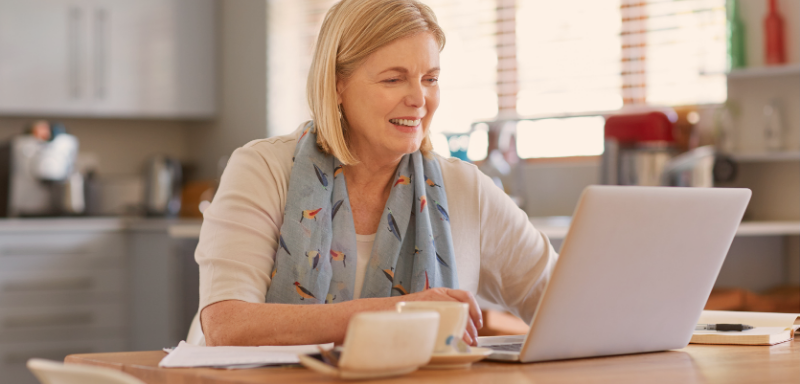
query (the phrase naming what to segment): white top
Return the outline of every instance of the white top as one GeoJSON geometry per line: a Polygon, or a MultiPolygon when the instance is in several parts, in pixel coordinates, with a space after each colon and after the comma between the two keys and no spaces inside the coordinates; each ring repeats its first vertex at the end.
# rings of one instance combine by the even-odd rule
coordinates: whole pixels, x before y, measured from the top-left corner
{"type": "MultiPolygon", "coordinates": [[[[263,303],[269,286],[286,202],[294,149],[301,133],[299,129],[292,134],[253,141],[234,151],[223,174],[216,196],[204,215],[196,256],[200,271],[200,309],[215,302],[229,300],[263,303]]],[[[459,288],[480,296],[485,300],[506,308],[526,321],[530,321],[558,257],[547,237],[535,229],[524,212],[485,175],[473,165],[454,158],[436,157],[441,167],[448,204],[459,288]]]]}
{"type": "Polygon", "coordinates": [[[356,234],[357,248],[357,262],[355,279],[353,299],[359,299],[363,285],[363,282],[365,278],[366,271],[366,267],[369,261],[371,255],[371,251],[373,247],[376,234],[366,235],[362,235],[356,234]]]}

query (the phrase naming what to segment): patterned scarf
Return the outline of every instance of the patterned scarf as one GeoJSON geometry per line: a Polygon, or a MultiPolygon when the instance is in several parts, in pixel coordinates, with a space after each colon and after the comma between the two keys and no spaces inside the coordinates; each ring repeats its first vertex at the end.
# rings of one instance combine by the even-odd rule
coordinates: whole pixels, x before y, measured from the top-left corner
{"type": "MultiPolygon", "coordinates": [[[[332,303],[352,300],[355,282],[357,255],[356,235],[342,164],[333,156],[322,153],[316,143],[315,129],[310,121],[298,141],[294,156],[283,223],[280,230],[279,245],[266,302],[302,304],[332,303]]],[[[397,169],[388,201],[382,215],[366,271],[361,294],[361,298],[398,296],[434,287],[458,288],[457,275],[447,205],[440,167],[436,159],[426,159],[417,151],[402,158],[397,169]]]]}

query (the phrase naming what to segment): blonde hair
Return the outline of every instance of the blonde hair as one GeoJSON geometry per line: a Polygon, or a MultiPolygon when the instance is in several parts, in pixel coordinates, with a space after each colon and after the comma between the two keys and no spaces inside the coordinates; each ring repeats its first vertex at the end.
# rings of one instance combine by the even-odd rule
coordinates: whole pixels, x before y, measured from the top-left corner
{"type": "MultiPolygon", "coordinates": [[[[347,79],[368,56],[380,48],[398,39],[423,32],[430,32],[438,43],[440,51],[444,47],[445,37],[432,10],[427,5],[415,0],[342,0],[331,7],[324,19],[317,42],[307,82],[307,96],[315,126],[318,144],[324,153],[333,155],[344,164],[354,164],[358,161],[348,147],[346,137],[347,123],[338,103],[337,81],[347,79]]],[[[433,148],[427,131],[420,147],[421,153],[427,157],[433,148]]]]}

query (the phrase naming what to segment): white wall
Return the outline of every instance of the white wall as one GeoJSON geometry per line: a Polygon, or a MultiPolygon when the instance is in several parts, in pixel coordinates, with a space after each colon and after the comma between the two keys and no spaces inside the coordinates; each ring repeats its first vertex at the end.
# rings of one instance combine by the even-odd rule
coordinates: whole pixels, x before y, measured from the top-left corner
{"type": "Polygon", "coordinates": [[[524,200],[522,207],[529,216],[571,216],[573,212],[581,193],[586,186],[599,183],[600,169],[599,161],[588,160],[583,162],[571,163],[521,163],[521,185],[519,190],[524,200]]]}
{"type": "Polygon", "coordinates": [[[219,83],[218,112],[216,119],[206,122],[191,124],[191,129],[187,136],[189,157],[197,167],[195,177],[216,179],[219,159],[224,156],[229,156],[232,151],[252,140],[265,137],[267,133],[267,0],[218,0],[217,4],[218,24],[218,79],[219,83]]]}

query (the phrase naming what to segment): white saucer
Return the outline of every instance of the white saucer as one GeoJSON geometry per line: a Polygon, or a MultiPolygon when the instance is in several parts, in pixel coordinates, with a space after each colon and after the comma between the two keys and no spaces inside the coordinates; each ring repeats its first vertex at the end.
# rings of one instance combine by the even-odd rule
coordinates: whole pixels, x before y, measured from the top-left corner
{"type": "Polygon", "coordinates": [[[424,369],[457,369],[468,368],[473,363],[482,360],[491,354],[492,350],[488,348],[472,347],[469,353],[460,353],[456,352],[442,353],[434,353],[431,359],[427,365],[419,368],[424,369]]]}
{"type": "Polygon", "coordinates": [[[385,378],[403,375],[418,370],[416,366],[401,368],[393,370],[371,371],[348,371],[339,369],[307,355],[301,354],[297,356],[303,366],[319,373],[343,379],[356,380],[385,378]]]}

